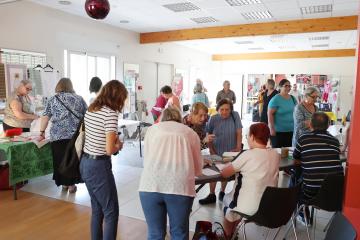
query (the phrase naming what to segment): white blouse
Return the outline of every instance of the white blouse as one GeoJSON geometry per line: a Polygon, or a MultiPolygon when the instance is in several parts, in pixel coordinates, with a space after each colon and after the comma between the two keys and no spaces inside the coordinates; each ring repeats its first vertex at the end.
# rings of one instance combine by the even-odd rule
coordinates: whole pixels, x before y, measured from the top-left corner
{"type": "Polygon", "coordinates": [[[195,177],[202,174],[203,161],[200,150],[200,141],[198,135],[190,128],[183,124],[171,121],[157,123],[148,129],[145,136],[144,147],[144,167],[140,182],[139,191],[181,195],[188,196],[195,196],[195,177]]]}

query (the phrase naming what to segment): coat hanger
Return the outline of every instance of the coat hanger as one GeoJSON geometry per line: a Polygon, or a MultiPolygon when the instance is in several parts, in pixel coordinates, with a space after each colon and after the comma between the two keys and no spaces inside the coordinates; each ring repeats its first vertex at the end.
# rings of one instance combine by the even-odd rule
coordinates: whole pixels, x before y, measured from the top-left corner
{"type": "Polygon", "coordinates": [[[45,72],[53,72],[53,67],[49,64],[48,64],[43,68],[45,72]]]}
{"type": "Polygon", "coordinates": [[[39,70],[44,68],[39,64],[37,65],[32,69],[39,70]]]}

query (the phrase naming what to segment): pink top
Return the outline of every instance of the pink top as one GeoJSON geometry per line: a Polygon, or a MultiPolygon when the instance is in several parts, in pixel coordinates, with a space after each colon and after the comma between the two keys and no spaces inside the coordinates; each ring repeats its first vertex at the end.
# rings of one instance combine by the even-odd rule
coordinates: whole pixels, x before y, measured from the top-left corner
{"type": "Polygon", "coordinates": [[[161,109],[165,108],[165,107],[167,103],[167,99],[161,95],[156,99],[156,103],[154,107],[152,108],[151,113],[152,113],[158,117],[161,115],[161,111],[159,111],[153,108],[161,108],[161,109]]]}
{"type": "Polygon", "coordinates": [[[166,108],[170,106],[171,107],[177,107],[180,112],[182,111],[180,104],[179,98],[175,95],[173,95],[173,96],[169,98],[167,103],[165,107],[166,108]]]}
{"type": "Polygon", "coordinates": [[[170,121],[165,121],[152,126],[146,132],[144,144],[144,167],[140,182],[139,191],[148,192],[154,192],[187,196],[195,196],[195,176],[202,175],[203,160],[200,151],[200,141],[198,136],[192,129],[181,123],[170,121]]]}

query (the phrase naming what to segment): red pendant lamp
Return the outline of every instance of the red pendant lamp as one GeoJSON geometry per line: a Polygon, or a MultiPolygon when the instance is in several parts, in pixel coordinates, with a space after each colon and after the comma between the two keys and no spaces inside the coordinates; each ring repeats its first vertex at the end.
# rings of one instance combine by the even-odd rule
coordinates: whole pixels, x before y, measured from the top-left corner
{"type": "Polygon", "coordinates": [[[98,19],[104,19],[108,14],[110,10],[110,5],[108,0],[86,0],[85,5],[85,9],[87,13],[91,18],[98,19]]]}

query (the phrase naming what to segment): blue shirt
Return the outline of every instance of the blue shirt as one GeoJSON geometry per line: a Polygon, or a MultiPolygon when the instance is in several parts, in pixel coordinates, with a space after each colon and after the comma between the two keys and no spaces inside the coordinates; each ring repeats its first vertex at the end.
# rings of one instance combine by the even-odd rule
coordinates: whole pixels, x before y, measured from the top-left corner
{"type": "Polygon", "coordinates": [[[294,128],[294,122],[293,115],[294,109],[297,103],[296,99],[290,95],[290,99],[286,99],[279,94],[278,94],[272,98],[269,103],[268,108],[269,109],[275,109],[276,111],[274,115],[274,119],[275,127],[276,132],[293,132],[294,128]]]}
{"type": "Polygon", "coordinates": [[[209,101],[207,95],[204,93],[195,93],[192,98],[192,104],[199,102],[200,102],[204,103],[208,108],[209,106],[209,101]]]}
{"type": "Polygon", "coordinates": [[[215,134],[215,138],[213,143],[216,151],[217,155],[222,156],[222,154],[236,148],[237,143],[237,139],[236,134],[237,129],[241,129],[243,127],[241,121],[239,114],[237,112],[233,111],[231,115],[228,118],[224,119],[218,114],[211,117],[207,125],[207,132],[210,134],[215,134]]]}
{"type": "Polygon", "coordinates": [[[80,119],[76,117],[63,106],[55,96],[52,96],[48,101],[45,108],[43,115],[49,117],[52,123],[50,130],[50,142],[54,141],[66,139],[71,139],[77,128],[80,121],[84,116],[87,109],[87,105],[82,97],[73,93],[66,93],[62,92],[57,95],[65,105],[73,111],[80,119]]]}

